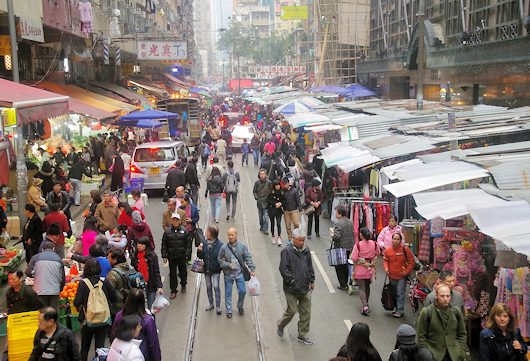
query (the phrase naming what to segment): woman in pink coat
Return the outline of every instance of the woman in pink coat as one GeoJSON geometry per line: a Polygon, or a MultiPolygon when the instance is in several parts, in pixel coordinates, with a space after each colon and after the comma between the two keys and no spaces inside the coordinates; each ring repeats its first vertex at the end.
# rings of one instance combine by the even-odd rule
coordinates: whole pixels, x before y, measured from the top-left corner
{"type": "Polygon", "coordinates": [[[362,305],[361,314],[365,316],[369,315],[369,309],[368,304],[370,293],[370,286],[372,278],[376,273],[376,257],[380,254],[380,250],[375,241],[371,240],[371,233],[368,228],[364,227],[360,229],[360,240],[353,248],[351,256],[351,260],[355,262],[354,277],[359,288],[359,294],[362,305]]]}
{"type": "Polygon", "coordinates": [[[384,227],[379,234],[377,239],[377,243],[380,249],[383,250],[387,248],[392,247],[392,238],[395,233],[399,233],[401,236],[402,242],[404,245],[405,239],[404,234],[403,234],[401,226],[398,225],[395,217],[391,216],[388,222],[388,226],[384,227]]]}

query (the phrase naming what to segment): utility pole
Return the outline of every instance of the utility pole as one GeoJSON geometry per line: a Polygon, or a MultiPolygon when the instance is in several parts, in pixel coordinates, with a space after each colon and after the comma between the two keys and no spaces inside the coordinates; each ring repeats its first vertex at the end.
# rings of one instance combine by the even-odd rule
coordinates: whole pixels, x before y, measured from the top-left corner
{"type": "Polygon", "coordinates": [[[423,110],[423,95],[424,73],[425,50],[424,37],[425,30],[424,25],[425,20],[424,5],[424,0],[420,0],[418,12],[417,14],[418,18],[418,44],[417,63],[418,67],[417,82],[416,90],[417,110],[423,110]]]}
{"type": "MultiPolygon", "coordinates": [[[[27,179],[27,172],[23,134],[23,127],[19,120],[18,113],[16,119],[16,147],[17,151],[16,158],[16,168],[18,211],[21,234],[22,234],[26,218],[24,208],[26,204],[28,180],[27,179]]],[[[7,0],[8,20],[10,38],[13,82],[20,83],[19,74],[18,49],[16,34],[15,16],[14,11],[13,0],[7,0]]]]}

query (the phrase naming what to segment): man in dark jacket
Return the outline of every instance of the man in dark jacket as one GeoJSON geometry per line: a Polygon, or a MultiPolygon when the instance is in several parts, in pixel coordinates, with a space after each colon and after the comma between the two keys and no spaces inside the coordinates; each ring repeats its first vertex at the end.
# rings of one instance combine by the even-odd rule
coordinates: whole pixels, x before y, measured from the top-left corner
{"type": "Polygon", "coordinates": [[[42,304],[39,298],[31,286],[26,285],[23,278],[25,274],[20,270],[8,273],[8,280],[9,288],[6,293],[6,303],[8,310],[8,314],[12,314],[33,311],[39,310],[42,306],[42,304]]]}
{"type": "Polygon", "coordinates": [[[77,342],[75,337],[71,330],[57,323],[58,317],[57,311],[51,307],[45,307],[40,310],[39,319],[39,328],[35,334],[34,343],[34,348],[28,361],[52,360],[57,361],[80,361],[81,359],[77,342]]]}
{"type": "Polygon", "coordinates": [[[260,226],[260,231],[267,235],[268,235],[268,230],[267,199],[271,191],[271,181],[267,178],[267,174],[265,169],[260,169],[258,176],[259,178],[255,183],[253,189],[253,193],[254,197],[257,202],[258,214],[260,226]]]}
{"type": "Polygon", "coordinates": [[[182,168],[182,165],[180,161],[177,161],[174,168],[169,171],[166,179],[165,188],[168,193],[170,198],[175,197],[175,191],[178,186],[186,187],[186,176],[182,168]]]}
{"type": "Polygon", "coordinates": [[[298,189],[293,186],[294,181],[288,178],[284,177],[282,181],[285,190],[284,192],[285,200],[283,205],[284,213],[284,220],[286,227],[288,239],[288,242],[291,242],[292,238],[292,229],[298,229],[300,224],[300,220],[302,205],[301,207],[300,195],[298,189]]]}
{"type": "Polygon", "coordinates": [[[27,220],[24,226],[23,234],[22,239],[26,253],[26,263],[29,263],[32,257],[33,256],[38,253],[39,248],[43,238],[42,236],[44,231],[43,227],[43,223],[41,219],[36,212],[35,206],[31,204],[27,204],[25,207],[25,213],[27,220]]]}
{"type": "MultiPolygon", "coordinates": [[[[336,215],[337,221],[331,231],[331,236],[333,244],[333,248],[345,248],[347,251],[347,258],[349,258],[354,245],[354,233],[353,224],[347,217],[347,209],[343,206],[336,207],[336,215]]],[[[339,283],[339,289],[344,290],[348,290],[348,264],[334,266],[339,283]]]]}
{"type": "Polygon", "coordinates": [[[74,201],[76,206],[81,206],[81,180],[84,173],[88,178],[92,176],[87,169],[86,164],[84,160],[81,159],[71,167],[69,171],[68,178],[72,188],[71,194],[74,193],[74,201]]]}
{"type": "Polygon", "coordinates": [[[59,204],[59,210],[62,211],[65,216],[70,220],[71,218],[70,207],[73,201],[73,199],[69,196],[67,192],[62,190],[62,185],[60,181],[55,181],[53,185],[53,190],[46,195],[46,202],[50,208],[54,204],[59,204]]]}
{"type": "Polygon", "coordinates": [[[177,268],[178,268],[182,294],[186,292],[187,276],[187,261],[191,258],[192,244],[192,238],[190,233],[185,231],[185,230],[181,225],[181,218],[179,213],[176,212],[172,214],[171,226],[165,232],[162,239],[161,249],[161,253],[164,263],[169,263],[170,286],[171,292],[170,300],[176,298],[178,291],[178,287],[177,268]]]}
{"type": "Polygon", "coordinates": [[[198,189],[200,185],[197,173],[197,168],[196,166],[198,161],[197,157],[193,157],[186,168],[185,175],[186,182],[190,188],[190,193],[193,203],[194,204],[198,204],[198,189]]]}
{"type": "Polygon", "coordinates": [[[309,330],[311,311],[311,292],[314,288],[315,277],[309,248],[305,246],[305,235],[302,229],[298,228],[293,231],[293,245],[288,245],[281,251],[281,259],[279,268],[283,281],[283,287],[287,303],[287,308],[282,317],[278,322],[277,333],[280,337],[283,337],[283,331],[286,326],[292,319],[297,312],[299,313],[298,332],[297,341],[311,346],[313,343],[307,336],[309,330]]]}
{"type": "Polygon", "coordinates": [[[214,307],[213,293],[215,292],[215,303],[216,313],[220,316],[221,310],[220,306],[221,296],[219,284],[220,284],[220,278],[221,268],[218,259],[218,255],[220,250],[224,243],[218,239],[218,233],[219,231],[217,227],[208,227],[206,234],[206,240],[197,247],[197,257],[204,260],[204,271],[208,297],[209,301],[209,305],[206,309],[206,311],[211,311],[214,307]]]}

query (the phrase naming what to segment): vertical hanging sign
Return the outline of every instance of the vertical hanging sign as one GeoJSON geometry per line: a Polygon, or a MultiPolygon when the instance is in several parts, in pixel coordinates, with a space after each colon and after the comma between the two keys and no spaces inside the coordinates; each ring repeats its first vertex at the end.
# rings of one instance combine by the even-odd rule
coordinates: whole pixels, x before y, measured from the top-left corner
{"type": "Polygon", "coordinates": [[[108,43],[104,43],[103,55],[104,59],[104,65],[108,65],[110,64],[109,57],[109,45],[108,43]]]}
{"type": "Polygon", "coordinates": [[[115,59],[115,65],[117,66],[121,66],[121,50],[118,46],[118,48],[116,48],[115,59]]]}

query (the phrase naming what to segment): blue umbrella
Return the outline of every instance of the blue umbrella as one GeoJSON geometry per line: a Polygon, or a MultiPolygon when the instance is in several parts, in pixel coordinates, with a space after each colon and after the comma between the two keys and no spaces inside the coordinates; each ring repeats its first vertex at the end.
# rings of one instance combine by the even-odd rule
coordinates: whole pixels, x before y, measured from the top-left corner
{"type": "Polygon", "coordinates": [[[341,95],[343,95],[349,93],[350,91],[349,89],[337,86],[325,85],[327,86],[323,86],[312,88],[309,90],[312,92],[320,92],[335,93],[341,95]]]}
{"type": "Polygon", "coordinates": [[[179,115],[174,113],[169,112],[150,109],[151,110],[136,111],[120,117],[121,120],[133,120],[154,119],[175,119],[179,117],[179,115]]]}
{"type": "Polygon", "coordinates": [[[357,84],[353,84],[345,88],[349,90],[348,94],[345,95],[348,97],[362,97],[375,96],[376,93],[361,85],[357,84]]]}

